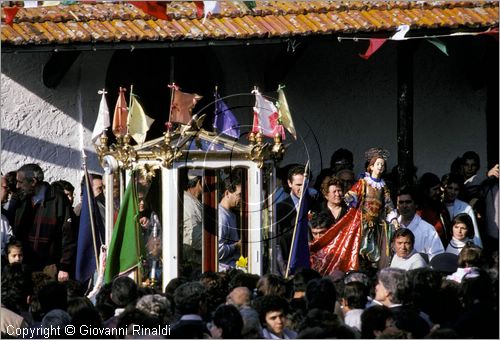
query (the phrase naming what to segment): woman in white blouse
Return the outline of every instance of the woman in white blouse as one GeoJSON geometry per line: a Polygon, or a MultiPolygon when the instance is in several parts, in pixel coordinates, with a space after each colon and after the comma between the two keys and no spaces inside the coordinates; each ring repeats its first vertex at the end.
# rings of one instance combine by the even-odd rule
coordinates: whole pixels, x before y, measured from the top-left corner
{"type": "Polygon", "coordinates": [[[469,215],[465,213],[461,213],[454,217],[452,223],[452,237],[449,244],[446,249],[446,253],[447,252],[459,255],[464,246],[468,243],[473,243],[474,233],[474,229],[472,220],[469,215]]]}

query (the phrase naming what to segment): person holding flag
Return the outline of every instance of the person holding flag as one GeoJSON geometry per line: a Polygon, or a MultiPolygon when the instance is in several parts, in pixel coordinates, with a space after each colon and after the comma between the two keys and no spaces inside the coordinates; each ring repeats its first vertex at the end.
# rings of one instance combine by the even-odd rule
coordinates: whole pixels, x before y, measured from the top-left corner
{"type": "Polygon", "coordinates": [[[304,268],[310,269],[310,260],[309,245],[308,241],[309,237],[308,216],[310,204],[310,198],[308,194],[309,172],[309,163],[308,161],[302,175],[303,179],[303,184],[300,190],[300,192],[295,221],[291,244],[292,246],[287,263],[287,268],[285,274],[285,278],[288,278],[289,274],[294,274],[297,269],[304,268]]]}
{"type": "MultiPolygon", "coordinates": [[[[297,255],[303,254],[303,250],[292,256],[291,251],[292,247],[299,246],[301,250],[304,245],[307,249],[308,237],[307,213],[312,207],[313,211],[315,199],[314,195],[308,187],[308,171],[303,165],[296,165],[289,170],[288,175],[288,184],[290,188],[290,195],[278,203],[276,208],[277,212],[278,234],[279,242],[277,255],[278,269],[283,276],[286,276],[287,267],[291,259],[295,261],[297,255]],[[297,245],[295,245],[293,239],[295,230],[300,227],[299,238],[297,245]],[[302,224],[305,224],[305,241],[303,238],[302,224]],[[303,193],[305,198],[301,200],[303,193]]],[[[293,264],[290,268],[294,269],[293,264]]]]}
{"type": "Polygon", "coordinates": [[[100,210],[97,202],[94,196],[91,183],[92,177],[88,174],[84,155],[84,174],[82,190],[82,201],[78,234],[75,278],[79,281],[84,283],[89,281],[98,269],[99,257],[99,250],[101,245],[104,244],[104,227],[103,220],[100,214],[100,210]]]}

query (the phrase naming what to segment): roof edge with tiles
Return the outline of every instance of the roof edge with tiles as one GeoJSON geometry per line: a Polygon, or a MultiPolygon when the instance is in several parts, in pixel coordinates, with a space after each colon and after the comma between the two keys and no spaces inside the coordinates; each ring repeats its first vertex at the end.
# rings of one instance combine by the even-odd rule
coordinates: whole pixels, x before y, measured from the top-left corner
{"type": "Polygon", "coordinates": [[[252,40],[268,38],[283,39],[293,36],[326,35],[375,35],[391,34],[401,25],[408,25],[410,29],[409,35],[430,30],[445,32],[480,31],[498,27],[499,5],[498,0],[476,1],[302,1],[298,2],[276,1],[257,1],[257,6],[251,10],[240,1],[221,1],[221,13],[207,18],[198,18],[194,2],[168,2],[167,12],[173,19],[168,21],[154,18],[129,3],[88,3],[31,8],[21,8],[17,14],[12,25],[5,25],[2,12],[2,32],[1,39],[3,47],[43,47],[70,45],[87,45],[115,47],[123,43],[157,44],[161,43],[186,42],[252,40]]]}

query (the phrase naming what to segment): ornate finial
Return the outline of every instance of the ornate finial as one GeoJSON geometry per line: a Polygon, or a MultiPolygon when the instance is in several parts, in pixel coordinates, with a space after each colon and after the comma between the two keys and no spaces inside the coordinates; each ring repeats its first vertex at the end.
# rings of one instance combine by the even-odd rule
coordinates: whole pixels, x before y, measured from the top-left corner
{"type": "Polygon", "coordinates": [[[168,130],[164,133],[164,141],[165,145],[170,145],[172,136],[171,130],[170,129],[168,130]]]}
{"type": "Polygon", "coordinates": [[[104,155],[109,151],[108,144],[108,138],[105,132],[103,132],[99,139],[100,141],[100,145],[96,146],[96,150],[100,161],[102,162],[104,155]]]}
{"type": "Polygon", "coordinates": [[[273,139],[275,144],[277,144],[281,143],[282,139],[281,141],[281,133],[277,132],[274,136],[274,138],[273,139]]]}
{"type": "Polygon", "coordinates": [[[155,145],[153,149],[153,154],[157,160],[161,161],[162,166],[167,168],[171,167],[174,161],[178,158],[182,156],[182,152],[176,147],[175,148],[170,145],[172,140],[172,132],[168,129],[164,134],[164,143],[161,145],[155,145]]]}
{"type": "Polygon", "coordinates": [[[128,145],[130,144],[130,140],[131,138],[130,134],[127,133],[123,138],[123,144],[128,145]]]}
{"type": "Polygon", "coordinates": [[[280,133],[276,133],[273,139],[274,139],[274,144],[271,151],[272,156],[275,160],[276,161],[280,161],[282,160],[285,149],[283,143],[282,145],[281,135],[280,133]]]}
{"type": "Polygon", "coordinates": [[[256,139],[257,145],[262,145],[263,139],[263,135],[261,131],[259,131],[256,136],[256,139]]]}
{"type": "Polygon", "coordinates": [[[250,144],[255,144],[256,141],[255,137],[255,133],[253,132],[252,131],[249,135],[248,139],[249,139],[250,144]]]}

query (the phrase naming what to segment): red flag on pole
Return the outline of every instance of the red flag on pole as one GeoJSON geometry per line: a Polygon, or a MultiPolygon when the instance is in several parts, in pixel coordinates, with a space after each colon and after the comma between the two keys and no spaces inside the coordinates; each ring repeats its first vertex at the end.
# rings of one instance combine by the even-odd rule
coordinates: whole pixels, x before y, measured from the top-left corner
{"type": "Polygon", "coordinates": [[[170,16],[167,13],[167,2],[163,1],[131,1],[130,3],[135,6],[139,8],[144,12],[159,19],[167,20],[171,20],[170,16]]]}
{"type": "Polygon", "coordinates": [[[126,102],[124,93],[127,89],[120,87],[119,90],[119,95],[115,107],[113,119],[112,130],[116,137],[123,137],[127,132],[128,108],[126,102]]]}
{"type": "Polygon", "coordinates": [[[369,40],[369,46],[365,54],[359,54],[361,58],[365,59],[366,60],[367,59],[373,54],[385,43],[387,39],[375,39],[375,38],[369,40]]]}

